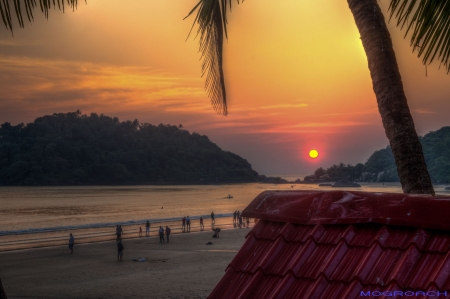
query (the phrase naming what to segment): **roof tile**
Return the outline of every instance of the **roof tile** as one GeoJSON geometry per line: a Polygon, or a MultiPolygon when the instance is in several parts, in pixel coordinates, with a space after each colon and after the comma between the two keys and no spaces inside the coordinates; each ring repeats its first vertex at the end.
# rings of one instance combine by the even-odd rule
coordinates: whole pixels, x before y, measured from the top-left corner
{"type": "Polygon", "coordinates": [[[447,252],[449,249],[450,245],[450,241],[449,232],[447,231],[434,231],[429,241],[425,246],[425,250],[435,252],[447,252]]]}
{"type": "Polygon", "coordinates": [[[422,256],[420,260],[415,267],[414,272],[409,280],[407,284],[412,287],[417,288],[427,288],[431,281],[436,284],[439,288],[444,289],[450,289],[450,282],[449,277],[450,271],[450,251],[445,254],[426,252],[422,256]]]}

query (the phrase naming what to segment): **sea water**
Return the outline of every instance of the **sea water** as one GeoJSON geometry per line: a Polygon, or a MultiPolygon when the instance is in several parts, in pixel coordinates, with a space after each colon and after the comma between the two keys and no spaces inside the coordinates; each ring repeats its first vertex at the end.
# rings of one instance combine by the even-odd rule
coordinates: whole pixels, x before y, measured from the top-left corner
{"type": "MultiPolygon", "coordinates": [[[[199,230],[199,217],[205,218],[205,226],[210,229],[210,215],[213,210],[217,219],[216,226],[233,226],[231,218],[233,212],[238,210],[242,211],[258,194],[266,190],[334,190],[338,188],[320,187],[315,184],[271,184],[250,183],[246,184],[214,185],[138,186],[90,186],[68,187],[0,187],[0,251],[65,244],[69,231],[75,234],[78,243],[113,239],[115,232],[115,226],[119,224],[123,226],[126,237],[137,237],[140,226],[145,236],[145,223],[148,219],[152,223],[151,234],[155,234],[160,225],[170,225],[174,233],[181,232],[181,218],[188,215],[192,220],[194,230],[199,230]]],[[[350,190],[378,192],[402,192],[399,183],[362,183],[362,187],[350,190]]],[[[437,193],[445,193],[444,186],[435,186],[437,193]]]]}

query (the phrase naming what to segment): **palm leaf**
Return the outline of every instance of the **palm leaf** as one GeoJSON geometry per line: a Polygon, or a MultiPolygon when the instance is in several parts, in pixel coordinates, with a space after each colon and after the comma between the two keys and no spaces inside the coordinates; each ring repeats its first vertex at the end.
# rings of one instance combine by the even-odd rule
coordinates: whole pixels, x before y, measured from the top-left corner
{"type": "Polygon", "coordinates": [[[448,72],[450,72],[450,65],[449,61],[450,51],[450,1],[446,0],[392,0],[389,7],[391,18],[394,17],[397,19],[397,25],[406,30],[405,36],[412,31],[411,40],[411,44],[413,47],[413,51],[417,51],[418,57],[422,57],[423,64],[430,64],[436,57],[440,60],[440,64],[445,66],[448,72]]]}
{"type": "MultiPolygon", "coordinates": [[[[206,74],[205,88],[213,106],[217,113],[227,115],[227,107],[225,83],[223,71],[223,45],[224,33],[227,38],[227,31],[226,27],[227,21],[226,15],[228,7],[231,11],[231,0],[200,0],[194,8],[189,13],[186,18],[193,14],[198,9],[190,34],[196,23],[198,24],[197,36],[199,36],[199,51],[201,52],[202,64],[202,77],[206,74]]],[[[238,4],[241,1],[237,0],[238,4]]]]}
{"type": "MultiPolygon", "coordinates": [[[[13,13],[16,17],[20,27],[24,27],[23,11],[22,8],[25,8],[26,15],[29,22],[33,21],[33,11],[37,6],[37,0],[0,0],[0,13],[4,24],[6,28],[13,32],[13,24],[12,19],[11,8],[14,7],[14,11],[13,13]]],[[[48,13],[49,9],[58,7],[58,9],[64,11],[66,1],[67,5],[74,10],[76,9],[77,5],[77,0],[39,0],[39,6],[42,13],[44,13],[45,17],[48,18],[48,13]]],[[[87,0],[84,1],[87,3],[87,0]]]]}

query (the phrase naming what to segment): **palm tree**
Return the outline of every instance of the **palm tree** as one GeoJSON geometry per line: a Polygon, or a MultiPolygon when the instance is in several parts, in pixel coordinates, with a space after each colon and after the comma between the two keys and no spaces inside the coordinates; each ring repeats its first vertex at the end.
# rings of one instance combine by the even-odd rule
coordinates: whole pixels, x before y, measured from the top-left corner
{"type": "Polygon", "coordinates": [[[407,102],[391,39],[382,14],[376,0],[348,0],[349,7],[355,19],[368,60],[368,64],[373,86],[386,135],[390,143],[391,148],[396,161],[397,168],[403,191],[407,193],[413,193],[434,194],[434,192],[423,154],[422,149],[407,102]]]}
{"type": "MultiPolygon", "coordinates": [[[[25,8],[26,13],[28,21],[33,21],[33,10],[38,7],[36,0],[2,0],[0,3],[0,13],[2,17],[2,20],[7,29],[13,31],[13,25],[11,15],[11,9],[14,8],[15,14],[20,27],[24,28],[24,22],[22,9],[25,8]]],[[[39,6],[42,13],[44,13],[45,17],[48,18],[48,12],[51,7],[55,8],[57,7],[64,12],[66,1],[68,6],[74,10],[76,9],[78,0],[39,0],[39,6]]]]}
{"type": "MultiPolygon", "coordinates": [[[[402,188],[404,193],[427,194],[435,194],[426,165],[421,146],[407,102],[390,36],[382,13],[376,0],[346,0],[355,19],[368,60],[368,65],[384,128],[394,155],[402,188]]],[[[391,17],[398,18],[397,27],[406,28],[406,32],[413,31],[411,42],[419,57],[423,55],[423,64],[430,64],[437,55],[440,59],[440,63],[446,65],[447,73],[450,69],[448,61],[450,54],[450,1],[434,0],[391,0],[390,7],[391,17]]],[[[226,14],[228,7],[231,11],[231,0],[200,0],[188,16],[198,10],[194,23],[198,24],[198,34],[200,34],[200,49],[204,58],[202,68],[203,72],[207,72],[206,85],[214,107],[218,113],[227,114],[227,106],[222,65],[223,32],[227,35],[226,27],[227,21],[226,14]]]]}

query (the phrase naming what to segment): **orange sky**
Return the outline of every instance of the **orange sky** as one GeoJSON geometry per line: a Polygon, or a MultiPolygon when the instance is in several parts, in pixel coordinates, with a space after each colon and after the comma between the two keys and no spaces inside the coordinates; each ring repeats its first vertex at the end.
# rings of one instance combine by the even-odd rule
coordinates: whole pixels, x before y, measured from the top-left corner
{"type": "MultiPolygon", "coordinates": [[[[309,174],[319,166],[328,167],[335,163],[364,163],[372,152],[388,145],[377,109],[365,56],[354,21],[346,1],[247,0],[239,6],[233,1],[233,11],[229,16],[229,39],[225,46],[225,71],[230,114],[226,117],[215,114],[203,89],[197,40],[186,39],[194,18],[182,20],[198,0],[132,1],[106,0],[88,0],[88,6],[81,0],[76,12],[51,11],[47,22],[37,10],[34,24],[27,23],[25,29],[16,28],[13,36],[4,28],[0,30],[0,122],[27,123],[44,114],[80,110],[86,114],[94,112],[118,117],[122,120],[133,119],[154,124],[182,124],[189,131],[207,135],[223,149],[237,153],[247,159],[256,171],[266,174],[283,173],[309,174]],[[313,160],[306,157],[311,147],[319,150],[319,158],[313,160]]],[[[450,76],[433,65],[428,67],[428,78],[419,58],[415,57],[403,33],[392,24],[387,25],[391,32],[411,111],[420,135],[449,124],[450,102],[450,76]]],[[[387,0],[379,4],[386,10],[387,0]]]]}

